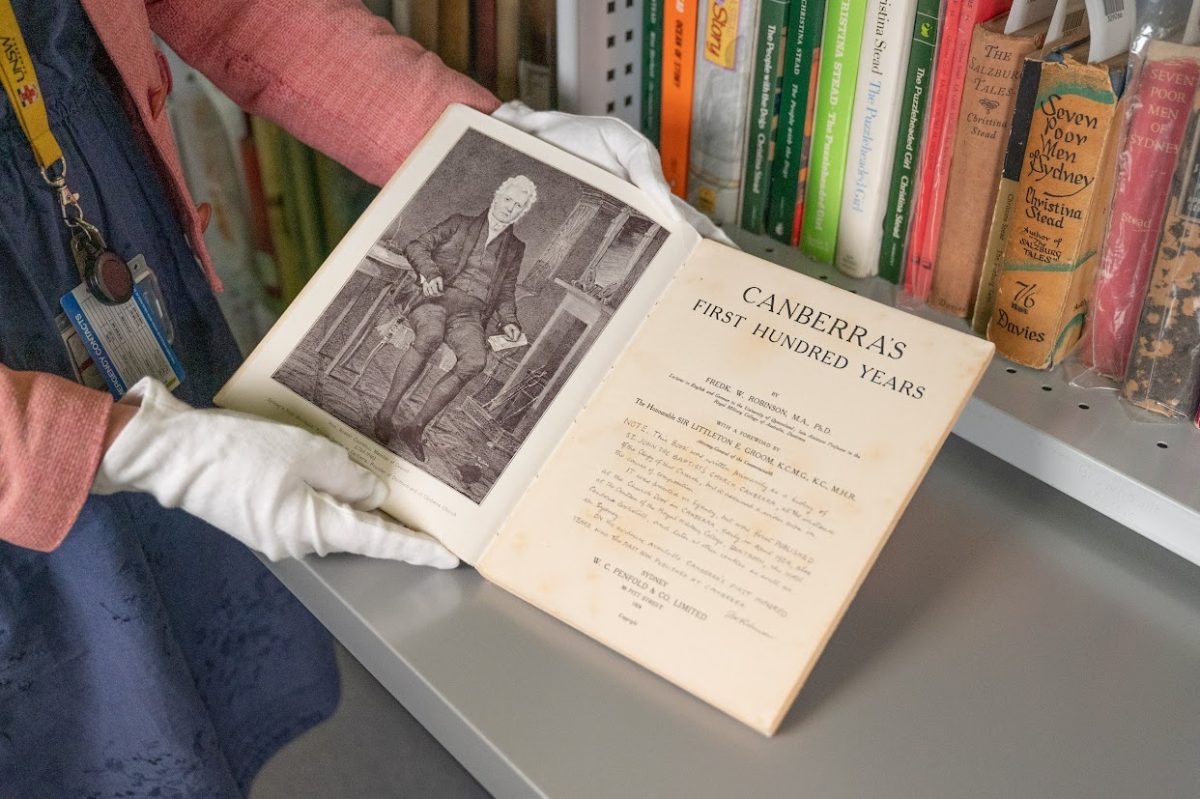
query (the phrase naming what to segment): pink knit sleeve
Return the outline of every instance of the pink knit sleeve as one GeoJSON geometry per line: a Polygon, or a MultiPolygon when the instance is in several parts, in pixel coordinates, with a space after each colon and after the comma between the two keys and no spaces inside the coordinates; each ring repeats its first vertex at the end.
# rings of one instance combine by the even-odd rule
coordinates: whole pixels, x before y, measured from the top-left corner
{"type": "Polygon", "coordinates": [[[387,22],[365,9],[360,0],[206,0],[158,0],[147,5],[152,28],[186,61],[201,71],[245,110],[276,122],[303,141],[324,152],[375,184],[385,183],[450,103],[463,103],[490,114],[500,103],[492,94],[407,38],[397,35],[387,22]]]}
{"type": "Polygon", "coordinates": [[[113,403],[108,395],[49,374],[13,371],[0,363],[0,540],[42,551],[52,550],[64,539],[82,508],[102,455],[104,439],[113,403]]]}

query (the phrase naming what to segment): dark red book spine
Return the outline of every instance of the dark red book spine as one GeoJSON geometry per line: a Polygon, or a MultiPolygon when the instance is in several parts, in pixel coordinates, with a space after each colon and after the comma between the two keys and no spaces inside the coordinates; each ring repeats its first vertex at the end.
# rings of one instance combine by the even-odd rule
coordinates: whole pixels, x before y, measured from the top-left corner
{"type": "Polygon", "coordinates": [[[496,0],[472,0],[474,52],[473,61],[474,76],[477,81],[494,93],[497,91],[497,27],[496,0]]]}

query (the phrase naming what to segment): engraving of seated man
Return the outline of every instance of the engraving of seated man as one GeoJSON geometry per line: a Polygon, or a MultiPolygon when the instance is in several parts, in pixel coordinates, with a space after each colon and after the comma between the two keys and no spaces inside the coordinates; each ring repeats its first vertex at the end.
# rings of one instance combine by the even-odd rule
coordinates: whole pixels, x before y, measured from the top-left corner
{"type": "Polygon", "coordinates": [[[522,334],[515,303],[515,289],[526,245],[512,229],[537,201],[537,189],[532,180],[521,174],[506,179],[495,191],[489,210],[479,215],[453,214],[409,243],[403,253],[418,276],[407,318],[416,336],[396,366],[386,399],[375,417],[376,438],[387,446],[395,436],[418,460],[425,460],[423,438],[426,427],[487,364],[486,327],[495,316],[506,339],[518,342],[522,334]],[[445,343],[454,354],[457,363],[433,386],[419,411],[409,418],[400,418],[401,401],[438,347],[445,343]]]}

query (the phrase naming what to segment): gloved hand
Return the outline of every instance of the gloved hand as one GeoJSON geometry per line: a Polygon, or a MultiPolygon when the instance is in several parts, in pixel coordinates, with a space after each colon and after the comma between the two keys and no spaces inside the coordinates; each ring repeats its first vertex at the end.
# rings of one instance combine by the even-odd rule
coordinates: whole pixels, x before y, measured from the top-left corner
{"type": "Polygon", "coordinates": [[[459,560],[434,540],[371,513],[385,500],[387,489],[381,478],[352,462],[344,448],[300,428],[234,412],[216,409],[196,410],[172,396],[162,384],[146,377],[131,389],[121,403],[140,403],[140,407],[106,451],[90,491],[103,495],[130,490],[151,493],[164,507],[178,507],[212,524],[273,560],[342,551],[442,568],[455,567],[459,560]]]}
{"type": "Polygon", "coordinates": [[[580,116],[554,111],[534,111],[519,101],[509,101],[492,113],[493,117],[546,141],[634,184],[651,196],[665,213],[674,219],[682,219],[694,227],[702,236],[736,247],[728,236],[707,217],[673,194],[663,175],[659,155],[652,143],[624,121],[613,117],[580,116]]]}

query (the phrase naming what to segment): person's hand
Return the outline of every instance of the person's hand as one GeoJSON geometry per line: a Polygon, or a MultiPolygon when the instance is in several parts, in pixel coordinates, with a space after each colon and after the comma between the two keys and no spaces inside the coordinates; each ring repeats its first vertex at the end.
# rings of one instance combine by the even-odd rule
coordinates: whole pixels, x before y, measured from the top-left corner
{"type": "Polygon", "coordinates": [[[709,218],[672,194],[662,172],[659,155],[652,143],[627,123],[614,117],[598,117],[574,115],[555,111],[534,111],[518,101],[511,101],[499,107],[491,116],[584,159],[636,185],[654,199],[664,213],[672,218],[686,221],[702,235],[732,246],[736,246],[709,218]]]}
{"type": "Polygon", "coordinates": [[[522,332],[519,326],[515,324],[510,323],[504,325],[502,330],[505,337],[511,342],[516,342],[520,339],[522,332]]]}
{"type": "Polygon", "coordinates": [[[422,280],[421,287],[423,294],[427,297],[439,297],[443,292],[443,278],[439,276],[429,280],[422,280]]]}
{"type": "Polygon", "coordinates": [[[235,412],[215,409],[196,410],[172,396],[160,382],[147,378],[138,382],[118,405],[141,404],[114,439],[104,455],[90,491],[101,494],[140,490],[152,494],[164,507],[178,507],[212,524],[273,560],[342,551],[442,568],[456,567],[458,559],[434,540],[370,512],[378,508],[387,496],[386,484],[370,471],[353,463],[343,448],[306,430],[235,412]]]}

